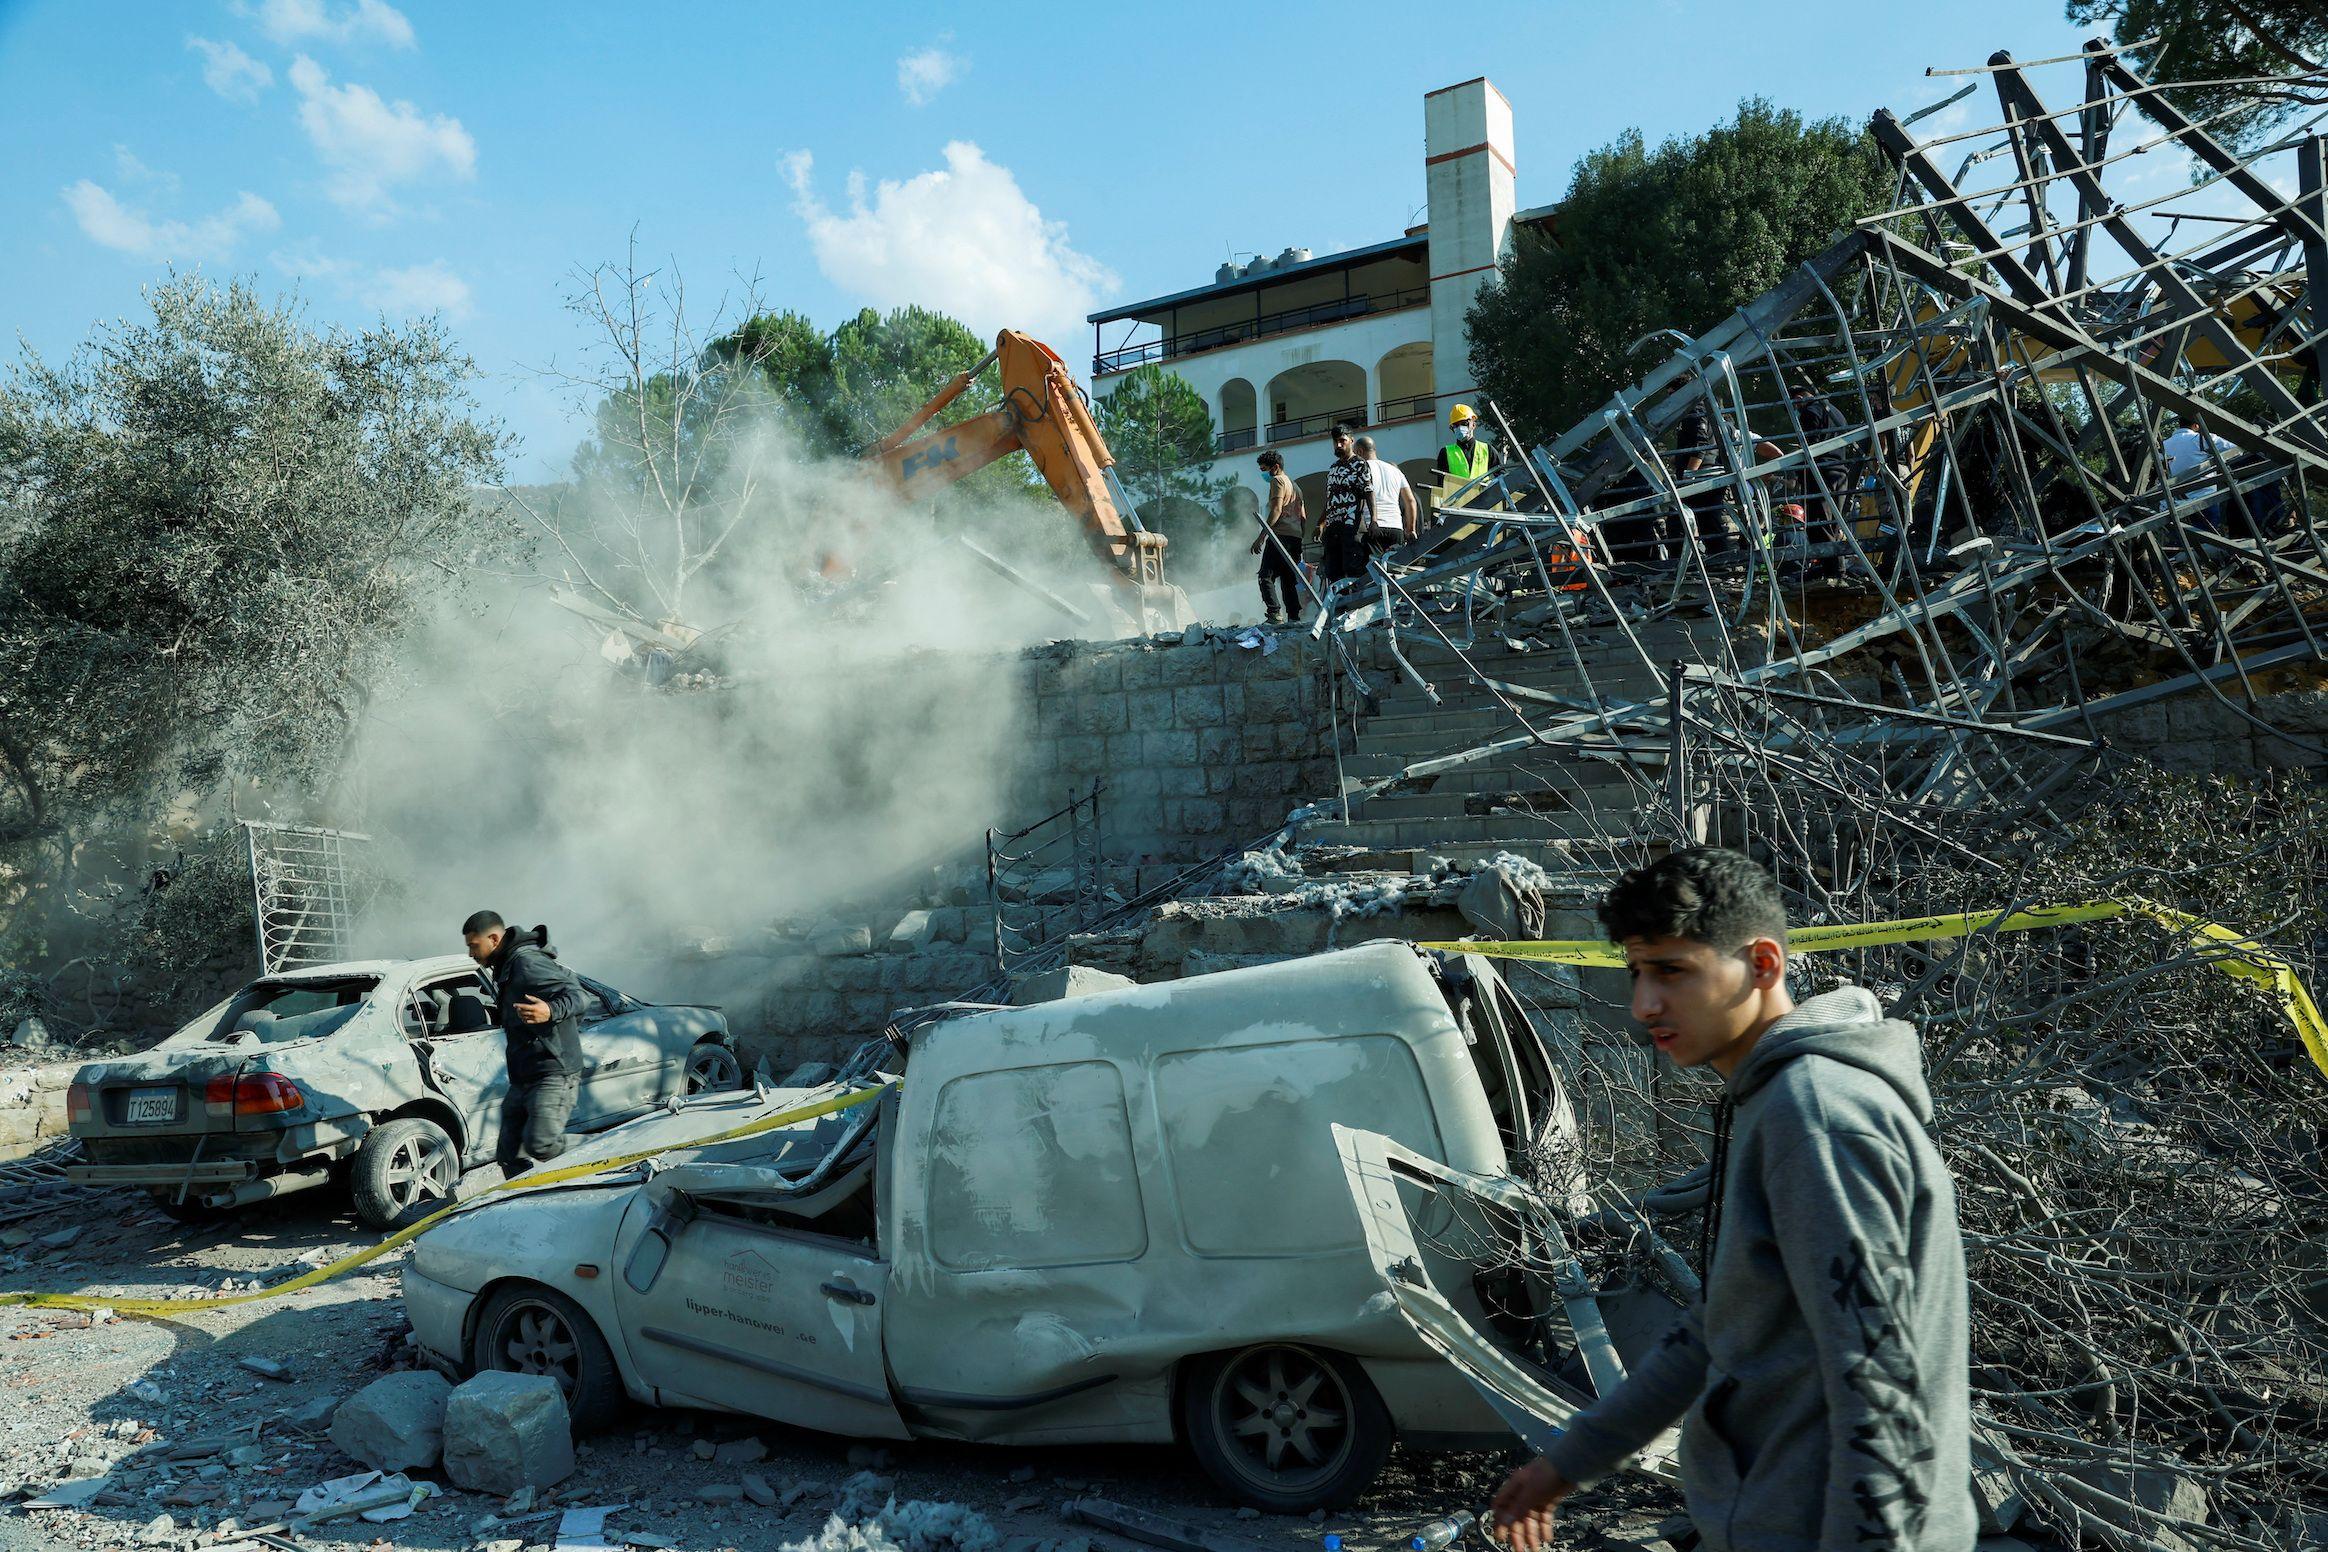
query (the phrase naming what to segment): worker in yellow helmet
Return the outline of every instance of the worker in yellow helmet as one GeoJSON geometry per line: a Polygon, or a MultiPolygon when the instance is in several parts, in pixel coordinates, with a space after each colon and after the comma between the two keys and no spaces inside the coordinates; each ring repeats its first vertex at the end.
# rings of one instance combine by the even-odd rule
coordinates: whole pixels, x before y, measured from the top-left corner
{"type": "Polygon", "coordinates": [[[1436,467],[1442,496],[1489,471],[1492,461],[1487,447],[1478,435],[1478,420],[1470,406],[1460,403],[1452,407],[1449,416],[1451,439],[1436,455],[1436,467]]]}

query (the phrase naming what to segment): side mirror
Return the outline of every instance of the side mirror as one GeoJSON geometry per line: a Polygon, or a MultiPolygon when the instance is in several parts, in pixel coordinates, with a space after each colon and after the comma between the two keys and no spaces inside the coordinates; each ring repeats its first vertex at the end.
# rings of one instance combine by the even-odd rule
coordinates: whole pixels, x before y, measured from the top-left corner
{"type": "Polygon", "coordinates": [[[623,1269],[625,1283],[637,1293],[647,1293],[658,1279],[667,1261],[670,1250],[682,1228],[696,1216],[696,1205],[693,1199],[674,1186],[666,1186],[658,1201],[654,1181],[650,1178],[647,1188],[650,1201],[656,1201],[654,1211],[623,1269]]]}

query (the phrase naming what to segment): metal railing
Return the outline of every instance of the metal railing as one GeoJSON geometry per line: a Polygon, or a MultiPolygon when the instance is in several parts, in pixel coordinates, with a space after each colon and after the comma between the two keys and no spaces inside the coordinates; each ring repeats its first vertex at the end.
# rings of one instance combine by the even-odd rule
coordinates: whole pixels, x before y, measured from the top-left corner
{"type": "Polygon", "coordinates": [[[1266,427],[1266,439],[1271,444],[1300,440],[1324,434],[1337,422],[1346,423],[1355,428],[1367,425],[1366,404],[1360,403],[1293,419],[1273,422],[1266,427]]]}
{"type": "Polygon", "coordinates": [[[1016,968],[1076,933],[1095,926],[1107,907],[1100,800],[1104,784],[1096,778],[1087,792],[1070,792],[1065,806],[1019,830],[986,830],[987,877],[996,976],[1007,979],[1016,968]]]}
{"type": "Polygon", "coordinates": [[[1317,325],[1426,305],[1431,297],[1427,285],[1380,296],[1364,294],[1158,339],[1096,354],[1093,363],[1094,377],[1131,370],[1135,367],[1317,325]]]}
{"type": "Polygon", "coordinates": [[[1232,452],[1255,446],[1259,435],[1258,428],[1248,427],[1241,429],[1222,432],[1215,440],[1216,451],[1223,453],[1232,452]]]}
{"type": "Polygon", "coordinates": [[[1406,397],[1382,401],[1377,407],[1375,423],[1379,425],[1401,420],[1432,415],[1436,396],[1430,392],[1406,397]]]}
{"type": "Polygon", "coordinates": [[[356,914],[358,878],[350,848],[368,843],[371,837],[360,833],[243,819],[262,974],[303,966],[332,963],[349,957],[356,914]]]}

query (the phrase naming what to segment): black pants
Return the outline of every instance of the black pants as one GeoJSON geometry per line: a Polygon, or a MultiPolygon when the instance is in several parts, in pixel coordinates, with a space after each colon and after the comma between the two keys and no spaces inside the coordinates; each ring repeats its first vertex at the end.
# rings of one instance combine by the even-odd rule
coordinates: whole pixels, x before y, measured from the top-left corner
{"type": "Polygon", "coordinates": [[[1339,523],[1326,526],[1323,531],[1323,578],[1329,585],[1342,579],[1364,577],[1370,553],[1364,536],[1357,524],[1339,523]]]}
{"type": "Polygon", "coordinates": [[[1299,621],[1303,611],[1298,559],[1301,542],[1299,538],[1279,534],[1263,538],[1259,559],[1258,584],[1265,613],[1281,613],[1290,620],[1299,621]]]}
{"type": "Polygon", "coordinates": [[[579,1076],[553,1068],[537,1070],[513,1065],[503,1112],[497,1156],[506,1173],[514,1175],[530,1165],[551,1159],[566,1150],[565,1129],[578,1096],[579,1076]]]}

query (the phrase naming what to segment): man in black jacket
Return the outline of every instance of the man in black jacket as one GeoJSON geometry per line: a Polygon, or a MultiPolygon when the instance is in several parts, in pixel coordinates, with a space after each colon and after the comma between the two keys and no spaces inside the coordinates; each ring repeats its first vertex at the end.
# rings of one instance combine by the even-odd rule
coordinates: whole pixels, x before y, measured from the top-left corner
{"type": "Polygon", "coordinates": [[[578,1030],[589,996],[575,974],[557,962],[543,925],[530,930],[510,928],[496,912],[479,910],[464,922],[462,931],[468,955],[482,967],[492,985],[497,1021],[505,1036],[509,1080],[498,1153],[506,1174],[513,1176],[564,1151],[566,1125],[574,1106],[584,1065],[578,1030]]]}

